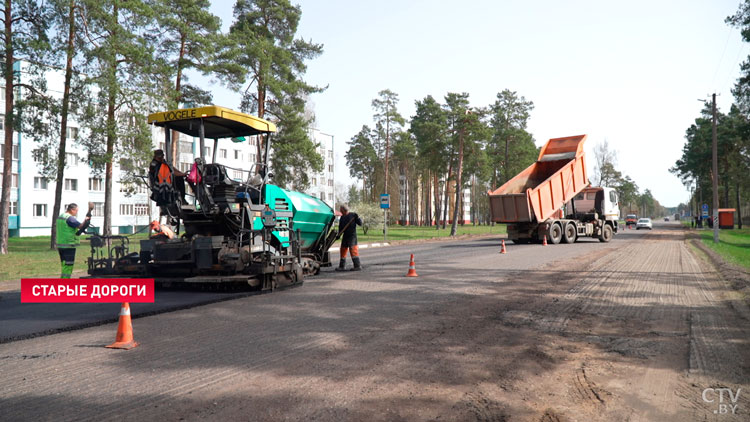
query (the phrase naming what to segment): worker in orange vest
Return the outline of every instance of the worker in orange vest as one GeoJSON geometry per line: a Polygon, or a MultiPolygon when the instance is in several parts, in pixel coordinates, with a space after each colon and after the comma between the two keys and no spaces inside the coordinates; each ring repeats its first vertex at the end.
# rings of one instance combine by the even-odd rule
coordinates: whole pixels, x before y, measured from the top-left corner
{"type": "Polygon", "coordinates": [[[176,169],[174,169],[166,162],[163,150],[159,149],[154,151],[153,159],[149,166],[149,179],[152,187],[159,188],[160,185],[172,186],[179,194],[179,198],[183,204],[186,203],[185,198],[185,183],[184,179],[186,174],[176,169]]]}
{"type": "Polygon", "coordinates": [[[150,223],[150,229],[155,232],[150,236],[151,239],[164,240],[173,239],[175,236],[174,232],[168,227],[160,224],[156,219],[150,223]]]}

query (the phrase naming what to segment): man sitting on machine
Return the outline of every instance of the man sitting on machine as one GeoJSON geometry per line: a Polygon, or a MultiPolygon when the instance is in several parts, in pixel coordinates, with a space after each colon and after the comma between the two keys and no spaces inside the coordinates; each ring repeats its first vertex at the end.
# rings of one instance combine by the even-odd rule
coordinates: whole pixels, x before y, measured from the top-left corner
{"type": "Polygon", "coordinates": [[[150,230],[154,231],[154,233],[150,235],[150,239],[166,241],[175,237],[174,233],[168,226],[162,225],[156,220],[155,220],[150,223],[150,230]]]}
{"type": "Polygon", "coordinates": [[[174,169],[165,161],[163,150],[159,149],[154,151],[153,159],[149,166],[149,182],[153,193],[151,199],[155,201],[158,206],[167,206],[172,204],[175,200],[175,188],[179,193],[179,199],[183,205],[186,203],[185,196],[185,179],[186,174],[178,170],[174,169]],[[174,180],[171,176],[174,175],[174,180]]]}

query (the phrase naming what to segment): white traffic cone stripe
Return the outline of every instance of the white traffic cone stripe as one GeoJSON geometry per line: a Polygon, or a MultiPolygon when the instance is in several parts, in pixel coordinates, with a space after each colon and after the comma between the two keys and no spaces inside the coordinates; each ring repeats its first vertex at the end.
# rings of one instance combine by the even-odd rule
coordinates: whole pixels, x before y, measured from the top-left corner
{"type": "Polygon", "coordinates": [[[120,316],[130,316],[130,309],[128,308],[122,307],[124,308],[121,308],[120,316]]]}

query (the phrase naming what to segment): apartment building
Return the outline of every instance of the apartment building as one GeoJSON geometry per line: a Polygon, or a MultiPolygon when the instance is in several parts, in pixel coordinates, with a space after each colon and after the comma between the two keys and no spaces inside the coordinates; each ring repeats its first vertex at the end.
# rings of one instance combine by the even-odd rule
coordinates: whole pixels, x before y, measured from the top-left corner
{"type": "Polygon", "coordinates": [[[334,151],[334,136],[323,132],[318,129],[311,129],[309,134],[312,141],[318,145],[317,150],[324,160],[324,165],[321,172],[314,172],[308,169],[310,180],[310,187],[304,192],[310,195],[319,198],[335,209],[335,204],[334,151]]]}

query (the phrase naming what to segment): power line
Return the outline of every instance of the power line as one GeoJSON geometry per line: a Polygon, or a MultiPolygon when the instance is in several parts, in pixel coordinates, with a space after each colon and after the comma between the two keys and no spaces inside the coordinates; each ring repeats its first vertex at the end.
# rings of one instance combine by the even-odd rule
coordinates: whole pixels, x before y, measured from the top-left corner
{"type": "Polygon", "coordinates": [[[715,89],[715,86],[716,78],[718,74],[721,67],[722,61],[723,63],[723,58],[726,52],[729,40],[730,40],[733,30],[734,29],[730,26],[722,53],[721,57],[717,65],[717,67],[712,81],[712,85],[715,89]]]}
{"type": "Polygon", "coordinates": [[[730,82],[735,74],[731,69],[736,69],[741,57],[746,56],[748,53],[749,45],[743,44],[738,50],[737,56],[735,60],[734,65],[731,67],[725,83],[722,86],[722,90],[727,87],[730,82]]]}

